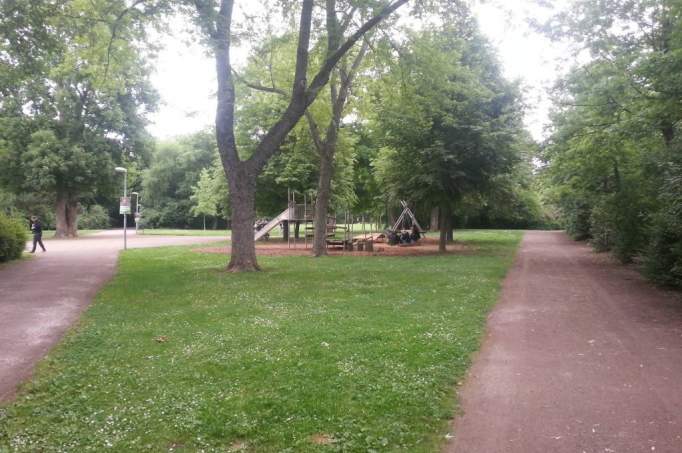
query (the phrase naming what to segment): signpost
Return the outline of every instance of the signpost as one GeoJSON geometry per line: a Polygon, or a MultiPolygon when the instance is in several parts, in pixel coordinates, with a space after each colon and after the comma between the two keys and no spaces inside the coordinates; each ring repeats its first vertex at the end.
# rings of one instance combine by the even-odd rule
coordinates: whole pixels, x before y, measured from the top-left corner
{"type": "Polygon", "coordinates": [[[130,197],[120,197],[120,214],[130,214],[131,212],[131,201],[130,197]]]}
{"type": "Polygon", "coordinates": [[[131,212],[130,207],[130,199],[127,195],[127,169],[122,167],[116,167],[115,170],[118,173],[123,173],[124,177],[124,184],[123,197],[120,198],[120,214],[124,215],[123,224],[124,250],[127,250],[127,215],[131,212]]]}

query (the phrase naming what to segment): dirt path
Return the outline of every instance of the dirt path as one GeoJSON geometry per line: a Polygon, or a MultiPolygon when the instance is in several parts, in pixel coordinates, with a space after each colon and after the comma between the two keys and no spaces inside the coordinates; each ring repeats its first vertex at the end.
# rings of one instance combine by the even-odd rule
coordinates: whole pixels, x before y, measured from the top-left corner
{"type": "Polygon", "coordinates": [[[455,421],[452,440],[444,450],[449,453],[564,453],[591,453],[682,452],[682,302],[679,295],[655,289],[632,270],[609,262],[604,255],[595,255],[585,245],[577,244],[559,232],[528,232],[525,237],[517,259],[504,284],[501,302],[489,317],[487,337],[461,392],[463,415],[455,421]]]}
{"type": "MultiPolygon", "coordinates": [[[[75,322],[101,286],[113,276],[119,251],[122,247],[122,230],[101,232],[72,241],[56,240],[45,241],[47,253],[38,251],[33,259],[10,264],[0,269],[0,402],[11,399],[19,383],[30,376],[36,363],[56,344],[68,328],[75,322]]],[[[191,237],[137,236],[133,233],[128,234],[128,248],[207,243],[225,239],[216,237],[191,237]]]]}

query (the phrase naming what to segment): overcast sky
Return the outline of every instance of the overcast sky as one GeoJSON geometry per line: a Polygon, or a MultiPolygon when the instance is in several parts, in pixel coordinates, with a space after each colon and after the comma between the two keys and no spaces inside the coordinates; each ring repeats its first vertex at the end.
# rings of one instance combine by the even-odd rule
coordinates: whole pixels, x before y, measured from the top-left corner
{"type": "MultiPolygon", "coordinates": [[[[543,138],[543,127],[547,123],[549,107],[546,90],[566,68],[561,60],[566,54],[566,49],[553,43],[531,29],[527,24],[528,18],[546,18],[552,11],[538,7],[535,0],[494,0],[480,3],[474,9],[482,30],[497,49],[506,77],[513,80],[520,79],[525,89],[525,100],[529,107],[525,121],[528,128],[537,140],[543,138]]],[[[215,111],[215,70],[213,62],[199,44],[191,44],[182,30],[185,26],[179,21],[172,25],[173,37],[163,37],[164,50],[160,52],[152,81],[163,99],[159,111],[152,118],[150,130],[155,137],[165,138],[194,132],[214,123],[215,111]]],[[[235,58],[237,64],[245,58],[238,51],[235,58]]]]}

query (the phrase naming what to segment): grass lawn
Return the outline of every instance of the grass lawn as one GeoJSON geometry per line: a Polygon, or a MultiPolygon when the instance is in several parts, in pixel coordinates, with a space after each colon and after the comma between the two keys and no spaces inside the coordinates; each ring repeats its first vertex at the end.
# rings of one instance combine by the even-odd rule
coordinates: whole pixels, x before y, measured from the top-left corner
{"type": "MultiPolygon", "coordinates": [[[[96,230],[98,229],[91,230],[83,229],[79,229],[78,232],[79,237],[86,236],[103,231],[101,230],[96,230]]],[[[53,239],[55,234],[55,230],[44,230],[43,233],[43,239],[53,239]]],[[[29,234],[29,241],[32,240],[32,235],[29,234]]]]}
{"type": "Polygon", "coordinates": [[[214,230],[192,229],[143,229],[145,230],[140,230],[140,234],[149,235],[158,235],[181,236],[215,236],[226,237],[230,236],[230,230],[214,230]]]}
{"type": "Polygon", "coordinates": [[[468,368],[472,353],[478,349],[488,311],[495,304],[501,281],[511,262],[522,233],[503,231],[469,231],[457,236],[477,249],[462,255],[423,257],[336,257],[317,259],[306,257],[260,257],[265,273],[235,274],[225,273],[226,256],[194,253],[188,247],[130,250],[122,255],[118,275],[102,290],[80,324],[41,365],[34,382],[25,386],[17,402],[0,409],[0,451],[251,451],[255,452],[376,451],[438,452],[456,407],[455,387],[468,368]]]}

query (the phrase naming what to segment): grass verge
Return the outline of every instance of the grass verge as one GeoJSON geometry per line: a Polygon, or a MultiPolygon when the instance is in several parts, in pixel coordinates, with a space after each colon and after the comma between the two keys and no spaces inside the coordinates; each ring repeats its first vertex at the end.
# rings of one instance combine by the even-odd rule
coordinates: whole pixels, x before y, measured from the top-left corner
{"type": "Polygon", "coordinates": [[[191,229],[146,229],[140,230],[140,234],[147,235],[181,236],[204,236],[211,237],[216,236],[225,237],[229,237],[232,231],[228,230],[213,230],[191,229]]]}
{"type": "Polygon", "coordinates": [[[227,275],[225,256],[194,253],[188,247],[134,250],[122,254],[119,273],[99,295],[78,326],[41,365],[33,382],[25,385],[17,401],[0,410],[0,451],[258,451],[385,451],[438,452],[456,406],[454,390],[470,364],[471,354],[478,349],[486,317],[496,300],[501,281],[510,264],[522,233],[482,231],[459,234],[459,238],[476,248],[476,254],[423,257],[338,257],[319,259],[304,257],[260,257],[265,273],[227,275]]]}
{"type": "MultiPolygon", "coordinates": [[[[81,237],[91,235],[102,231],[104,230],[95,229],[91,230],[85,229],[79,229],[78,232],[78,236],[81,237]]],[[[54,236],[56,231],[54,230],[45,230],[44,229],[42,238],[45,239],[54,239],[54,236]]],[[[33,240],[31,235],[29,235],[29,236],[29,241],[33,240]]]]}

